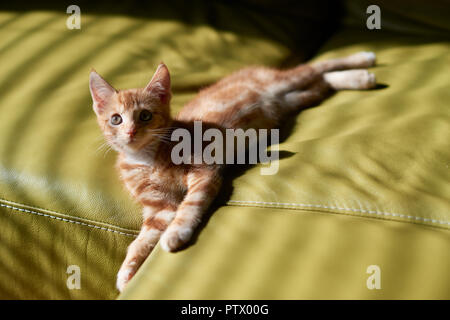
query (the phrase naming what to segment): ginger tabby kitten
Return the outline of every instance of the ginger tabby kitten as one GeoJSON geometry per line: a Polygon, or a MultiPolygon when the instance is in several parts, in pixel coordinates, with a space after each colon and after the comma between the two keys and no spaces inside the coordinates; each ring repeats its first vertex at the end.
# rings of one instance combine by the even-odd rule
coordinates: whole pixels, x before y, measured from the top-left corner
{"type": "Polygon", "coordinates": [[[361,52],[344,58],[322,61],[285,70],[279,70],[260,67],[252,67],[238,71],[203,90],[173,119],[170,114],[170,101],[171,95],[169,70],[164,64],[160,64],[148,85],[142,89],[116,90],[93,70],[90,75],[90,90],[97,119],[107,141],[119,154],[117,165],[122,181],[131,194],[143,207],[143,225],[139,234],[129,247],[124,261],[118,273],[117,287],[121,292],[158,242],[164,250],[172,252],[180,248],[190,240],[204,213],[219,191],[222,179],[221,172],[223,165],[191,164],[174,165],[171,159],[171,149],[175,143],[170,140],[171,134],[176,128],[184,128],[191,131],[194,120],[199,120],[221,130],[225,128],[261,128],[270,129],[279,126],[283,117],[304,107],[320,102],[333,90],[352,89],[367,89],[375,87],[375,76],[363,69],[375,65],[375,55],[370,52],[361,52]]]}

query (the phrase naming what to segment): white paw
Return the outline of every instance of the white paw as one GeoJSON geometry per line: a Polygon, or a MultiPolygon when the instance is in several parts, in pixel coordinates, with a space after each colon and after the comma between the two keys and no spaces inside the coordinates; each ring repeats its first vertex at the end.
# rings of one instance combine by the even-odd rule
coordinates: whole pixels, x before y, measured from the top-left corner
{"type": "Polygon", "coordinates": [[[376,59],[376,56],[374,52],[370,52],[366,51],[368,52],[360,52],[360,53],[365,59],[366,60],[370,62],[374,63],[376,59]]]}
{"type": "Polygon", "coordinates": [[[376,87],[376,79],[375,74],[368,72],[367,75],[367,79],[366,81],[368,90],[370,88],[372,88],[376,87]]]}
{"type": "Polygon", "coordinates": [[[367,71],[367,70],[352,70],[350,71],[355,71],[355,74],[359,71],[359,77],[355,78],[356,81],[357,79],[357,84],[355,84],[355,89],[370,89],[375,87],[376,85],[376,78],[374,74],[367,71]]]}
{"type": "Polygon", "coordinates": [[[357,62],[362,67],[371,67],[375,65],[376,61],[376,56],[374,52],[359,52],[355,54],[354,54],[351,56],[349,56],[357,62]]]}
{"type": "Polygon", "coordinates": [[[192,230],[188,228],[169,228],[163,234],[160,239],[160,244],[163,250],[169,252],[173,252],[179,249],[186,243],[189,241],[192,235],[192,230]]]}
{"type": "Polygon", "coordinates": [[[325,72],[324,77],[325,81],[333,88],[336,90],[346,90],[344,89],[358,90],[374,88],[376,85],[376,79],[374,74],[369,72],[364,69],[354,69],[352,70],[339,71],[326,73],[325,72]]]}
{"type": "Polygon", "coordinates": [[[121,292],[123,291],[127,283],[128,283],[135,273],[135,272],[134,268],[128,267],[126,268],[121,268],[118,273],[117,276],[117,280],[116,285],[117,289],[121,292]]]}

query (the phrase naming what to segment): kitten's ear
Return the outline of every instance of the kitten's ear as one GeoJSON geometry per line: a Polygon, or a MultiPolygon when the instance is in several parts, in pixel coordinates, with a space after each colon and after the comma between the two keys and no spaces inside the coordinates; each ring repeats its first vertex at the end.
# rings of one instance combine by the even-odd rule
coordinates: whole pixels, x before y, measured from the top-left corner
{"type": "Polygon", "coordinates": [[[90,88],[91,95],[93,100],[93,105],[94,111],[98,114],[102,113],[107,103],[114,93],[118,92],[96,72],[93,69],[90,74],[89,84],[90,88]]]}
{"type": "Polygon", "coordinates": [[[171,96],[170,83],[170,75],[169,71],[167,67],[164,63],[160,63],[156,71],[151,80],[145,88],[148,93],[157,94],[161,102],[165,104],[169,102],[171,96]]]}

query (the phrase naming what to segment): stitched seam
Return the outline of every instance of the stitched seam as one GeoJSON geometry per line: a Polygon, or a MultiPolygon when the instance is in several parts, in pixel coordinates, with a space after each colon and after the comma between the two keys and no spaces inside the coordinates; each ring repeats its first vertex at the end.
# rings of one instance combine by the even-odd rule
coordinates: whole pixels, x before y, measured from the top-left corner
{"type": "MultiPolygon", "coordinates": [[[[109,229],[109,227],[114,228],[116,228],[132,232],[133,230],[128,229],[112,225],[100,221],[96,221],[85,218],[73,217],[54,211],[34,206],[18,203],[1,198],[0,197],[0,202],[4,202],[13,207],[15,206],[19,206],[29,208],[31,208],[38,211],[45,212],[49,215],[53,214],[55,215],[59,215],[65,217],[60,219],[74,220],[77,219],[87,221],[83,223],[88,222],[92,224],[101,224],[106,226],[105,228],[109,229]]],[[[27,210],[34,211],[29,209],[24,209],[25,210],[27,210]]]]}
{"type": "Polygon", "coordinates": [[[131,237],[136,237],[136,235],[123,232],[104,227],[102,227],[69,219],[53,216],[49,214],[45,214],[40,212],[35,211],[16,207],[13,206],[0,203],[0,207],[3,207],[21,212],[33,214],[39,216],[47,217],[53,219],[60,221],[77,224],[80,225],[85,226],[96,229],[102,230],[119,234],[131,237]]]}
{"type": "Polygon", "coordinates": [[[373,210],[369,210],[350,208],[344,208],[333,206],[328,206],[316,204],[290,203],[265,202],[259,201],[253,201],[229,200],[228,203],[231,204],[235,203],[249,206],[253,204],[255,205],[259,204],[260,205],[274,206],[280,208],[286,207],[303,208],[318,208],[336,210],[349,211],[370,214],[374,214],[382,216],[388,216],[419,221],[428,222],[446,225],[450,225],[450,222],[441,220],[425,218],[403,214],[386,212],[373,210]]]}

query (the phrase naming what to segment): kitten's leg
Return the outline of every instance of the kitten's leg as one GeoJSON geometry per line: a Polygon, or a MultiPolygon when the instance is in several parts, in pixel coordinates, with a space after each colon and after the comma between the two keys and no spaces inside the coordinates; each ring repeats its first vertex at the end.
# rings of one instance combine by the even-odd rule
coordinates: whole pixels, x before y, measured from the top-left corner
{"type": "Polygon", "coordinates": [[[195,230],[199,224],[203,215],[217,194],[221,184],[221,178],[217,169],[205,168],[189,173],[187,179],[188,190],[186,196],[179,206],[177,210],[176,216],[162,236],[160,242],[162,248],[167,251],[172,252],[180,248],[190,240],[195,230]]]}
{"type": "Polygon", "coordinates": [[[158,211],[151,207],[144,207],[144,219],[142,228],[137,238],[132,242],[128,248],[126,257],[117,275],[117,287],[119,291],[122,291],[127,283],[131,279],[153,249],[159,240],[161,235],[173,219],[175,216],[175,208],[167,207],[169,208],[158,211]]]}
{"type": "Polygon", "coordinates": [[[304,107],[308,107],[320,102],[327,97],[331,90],[330,86],[321,76],[320,79],[313,84],[309,87],[303,90],[298,90],[292,91],[288,93],[284,96],[284,102],[287,108],[292,111],[296,111],[300,108],[304,107]]]}
{"type": "Polygon", "coordinates": [[[358,52],[358,53],[351,55],[347,57],[327,60],[323,61],[319,61],[311,64],[312,68],[321,73],[339,70],[368,68],[374,66],[376,62],[376,55],[372,52],[358,52]]]}
{"type": "Polygon", "coordinates": [[[351,70],[331,72],[324,73],[323,76],[309,87],[305,89],[292,91],[284,95],[284,102],[288,109],[295,111],[302,107],[307,107],[318,103],[327,97],[331,89],[336,90],[343,90],[348,89],[353,90],[357,90],[374,88],[376,85],[375,75],[365,70],[355,69],[357,70],[351,70]]]}
{"type": "MultiPolygon", "coordinates": [[[[315,62],[307,65],[300,65],[292,69],[279,72],[271,81],[276,82],[275,89],[275,94],[288,94],[291,92],[300,90],[305,91],[317,82],[321,80],[323,74],[327,72],[350,69],[358,69],[371,67],[375,65],[375,54],[372,52],[360,52],[347,57],[315,62]]],[[[270,93],[270,85],[268,91],[270,93]]]]}
{"type": "Polygon", "coordinates": [[[353,70],[330,72],[324,73],[323,77],[325,80],[333,89],[338,90],[351,89],[349,90],[368,89],[376,87],[376,83],[375,74],[371,73],[366,70],[361,70],[357,69],[353,70]]]}

